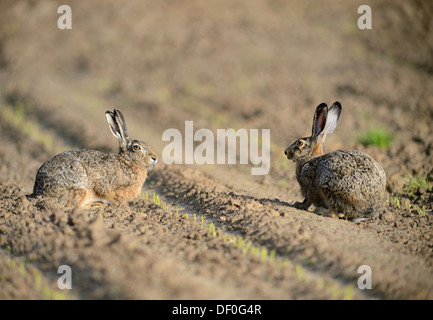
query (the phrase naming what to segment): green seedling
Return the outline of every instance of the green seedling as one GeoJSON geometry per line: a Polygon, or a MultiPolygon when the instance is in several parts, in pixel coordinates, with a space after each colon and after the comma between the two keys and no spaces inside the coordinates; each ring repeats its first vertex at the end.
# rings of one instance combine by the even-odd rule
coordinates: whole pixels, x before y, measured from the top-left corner
{"type": "Polygon", "coordinates": [[[214,238],[216,235],[216,231],[215,226],[212,222],[209,226],[209,232],[214,238]]]}
{"type": "Polygon", "coordinates": [[[240,236],[239,235],[237,239],[237,243],[236,245],[241,248],[243,247],[245,243],[244,239],[240,236]]]}
{"type": "Polygon", "coordinates": [[[432,190],[432,187],[431,182],[425,174],[424,175],[418,174],[420,175],[409,176],[406,180],[406,184],[403,190],[413,197],[416,197],[421,186],[428,190],[432,190]]]}
{"type": "Polygon", "coordinates": [[[387,149],[390,147],[393,140],[393,136],[387,132],[384,128],[370,128],[366,133],[359,136],[358,140],[361,144],[366,145],[374,145],[378,147],[383,149],[387,149]]]}
{"type": "Polygon", "coordinates": [[[300,280],[302,279],[304,274],[302,266],[299,264],[297,264],[296,267],[296,274],[298,279],[300,280]]]}
{"type": "Polygon", "coordinates": [[[43,284],[42,278],[42,274],[39,270],[32,267],[27,264],[26,260],[19,259],[19,260],[8,257],[6,261],[6,266],[12,270],[16,270],[19,273],[21,277],[27,279],[26,282],[30,279],[33,280],[34,288],[46,299],[60,300],[64,300],[69,297],[64,293],[56,290],[52,290],[49,286],[43,284]]]}
{"type": "Polygon", "coordinates": [[[400,209],[400,201],[398,197],[394,197],[394,204],[398,207],[396,208],[400,209]]]}
{"type": "Polygon", "coordinates": [[[23,276],[25,275],[25,262],[23,261],[22,260],[19,264],[19,265],[18,269],[20,274],[23,276]]]}
{"type": "Polygon", "coordinates": [[[42,276],[40,272],[38,271],[36,271],[34,275],[34,280],[37,288],[41,288],[42,280],[42,276]]]}
{"type": "Polygon", "coordinates": [[[354,291],[354,287],[352,285],[348,285],[345,287],[343,299],[346,300],[353,300],[354,291]]]}
{"type": "Polygon", "coordinates": [[[339,298],[341,296],[340,291],[341,290],[337,287],[333,285],[331,287],[331,299],[335,300],[339,298]]]}
{"type": "Polygon", "coordinates": [[[276,250],[274,247],[270,252],[269,257],[269,261],[273,263],[274,263],[276,254],[276,250]]]}
{"type": "Polygon", "coordinates": [[[263,262],[267,260],[268,256],[268,252],[267,248],[263,247],[261,250],[261,261],[263,262]]]}
{"type": "Polygon", "coordinates": [[[44,298],[48,300],[51,299],[51,292],[50,288],[46,287],[44,287],[42,291],[44,298]]]}
{"type": "Polygon", "coordinates": [[[424,216],[426,215],[426,210],[424,205],[422,209],[417,205],[414,205],[415,210],[421,215],[424,216]]]}
{"type": "Polygon", "coordinates": [[[251,247],[252,246],[252,242],[250,241],[248,241],[245,246],[242,250],[242,253],[245,254],[246,254],[251,247]]]}

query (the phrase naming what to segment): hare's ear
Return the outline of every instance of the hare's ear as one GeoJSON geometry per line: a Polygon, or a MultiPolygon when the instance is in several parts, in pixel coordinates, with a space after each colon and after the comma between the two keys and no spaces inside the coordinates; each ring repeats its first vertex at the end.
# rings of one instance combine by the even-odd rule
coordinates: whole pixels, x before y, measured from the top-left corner
{"type": "Polygon", "coordinates": [[[118,139],[120,149],[124,151],[128,142],[128,137],[126,129],[126,126],[124,126],[124,121],[123,114],[119,116],[119,112],[118,110],[114,110],[114,112],[110,111],[106,111],[105,113],[108,125],[109,125],[110,130],[114,136],[118,139]]]}
{"type": "Polygon", "coordinates": [[[105,114],[110,130],[114,136],[118,139],[121,139],[121,134],[120,129],[115,119],[114,113],[111,111],[106,111],[105,114]]]}
{"type": "Polygon", "coordinates": [[[329,108],[325,127],[324,132],[325,135],[332,133],[337,125],[342,109],[342,106],[339,101],[335,101],[332,106],[329,108]]]}
{"type": "Polygon", "coordinates": [[[122,137],[127,140],[129,140],[129,136],[124,117],[120,110],[115,109],[114,111],[115,119],[118,125],[121,132],[122,137]]]}
{"type": "Polygon", "coordinates": [[[312,131],[312,137],[315,138],[321,134],[325,128],[325,127],[327,120],[328,108],[326,103],[321,103],[316,109],[313,120],[312,131]]]}

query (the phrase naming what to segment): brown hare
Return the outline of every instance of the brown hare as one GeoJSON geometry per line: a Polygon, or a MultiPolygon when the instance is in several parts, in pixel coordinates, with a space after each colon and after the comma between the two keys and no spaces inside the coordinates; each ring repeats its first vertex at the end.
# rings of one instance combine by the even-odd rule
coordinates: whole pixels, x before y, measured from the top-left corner
{"type": "Polygon", "coordinates": [[[105,115],[111,132],[119,140],[119,154],[108,154],[94,150],[85,150],[67,151],[54,156],[42,165],[37,172],[33,192],[34,196],[42,195],[65,200],[67,205],[83,207],[94,202],[102,202],[121,206],[130,211],[126,203],[138,195],[146,179],[148,168],[158,162],[157,156],[145,142],[140,141],[129,138],[125,120],[121,112],[115,109],[114,111],[106,111],[105,115]]]}
{"type": "Polygon", "coordinates": [[[327,135],[333,132],[339,119],[343,107],[337,100],[329,109],[325,103],[320,104],[316,109],[314,117],[311,136],[297,140],[285,150],[285,156],[296,163],[296,177],[301,187],[304,201],[295,203],[295,207],[307,210],[313,203],[317,209],[317,212],[329,216],[345,218],[356,222],[375,217],[383,210],[385,193],[386,176],[384,171],[376,161],[365,153],[355,150],[340,150],[323,155],[323,143],[327,135]]]}

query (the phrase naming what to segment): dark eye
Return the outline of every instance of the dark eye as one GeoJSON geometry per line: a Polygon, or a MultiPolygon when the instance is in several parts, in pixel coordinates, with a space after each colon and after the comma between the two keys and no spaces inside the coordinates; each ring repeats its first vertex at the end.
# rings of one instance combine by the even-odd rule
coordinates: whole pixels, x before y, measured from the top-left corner
{"type": "Polygon", "coordinates": [[[141,149],[142,148],[138,145],[134,145],[133,148],[134,151],[137,151],[141,149]]]}
{"type": "Polygon", "coordinates": [[[305,144],[301,141],[297,141],[296,145],[297,147],[301,147],[305,144]]]}

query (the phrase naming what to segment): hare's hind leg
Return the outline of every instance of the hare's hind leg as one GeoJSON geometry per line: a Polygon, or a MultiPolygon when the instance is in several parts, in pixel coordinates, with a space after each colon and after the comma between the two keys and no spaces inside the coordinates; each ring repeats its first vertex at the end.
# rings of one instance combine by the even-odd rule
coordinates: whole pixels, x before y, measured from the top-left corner
{"type": "Polygon", "coordinates": [[[310,207],[312,203],[306,198],[301,202],[297,201],[294,203],[294,207],[298,209],[306,210],[310,207]]]}
{"type": "Polygon", "coordinates": [[[107,202],[116,207],[120,207],[122,208],[131,214],[135,213],[129,207],[127,203],[127,199],[126,199],[120,195],[116,192],[113,191],[107,195],[105,195],[105,198],[107,202]]]}
{"type": "Polygon", "coordinates": [[[78,188],[74,189],[69,190],[67,206],[71,206],[84,207],[89,203],[89,199],[88,190],[83,188],[78,188]]]}
{"type": "Polygon", "coordinates": [[[341,216],[334,212],[332,209],[328,208],[321,207],[317,207],[316,209],[315,207],[314,213],[327,217],[330,217],[335,219],[339,219],[341,216]]]}
{"type": "Polygon", "coordinates": [[[136,213],[132,210],[131,210],[126,201],[122,201],[116,200],[111,202],[115,205],[115,206],[123,208],[125,210],[131,214],[132,214],[136,213]]]}
{"type": "Polygon", "coordinates": [[[81,188],[77,188],[79,189],[75,189],[71,190],[70,194],[71,202],[75,205],[79,207],[85,207],[90,206],[96,204],[113,204],[110,200],[98,195],[92,190],[85,189],[81,188]]]}
{"type": "Polygon", "coordinates": [[[326,204],[326,208],[324,207],[317,207],[314,211],[316,214],[323,215],[323,216],[335,218],[335,219],[344,218],[344,214],[336,211],[334,205],[333,207],[334,202],[329,200],[332,198],[332,194],[329,194],[329,191],[323,188],[321,189],[321,193],[322,199],[324,204],[326,204]]]}

